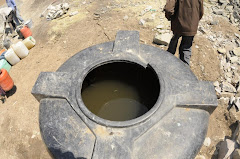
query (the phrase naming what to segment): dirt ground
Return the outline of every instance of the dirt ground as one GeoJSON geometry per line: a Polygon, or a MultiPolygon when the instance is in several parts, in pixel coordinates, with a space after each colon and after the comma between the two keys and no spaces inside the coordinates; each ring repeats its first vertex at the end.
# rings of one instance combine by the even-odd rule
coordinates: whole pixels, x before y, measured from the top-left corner
{"type": "MultiPolygon", "coordinates": [[[[70,9],[67,15],[57,19],[48,22],[45,17],[39,18],[44,9],[53,1],[47,0],[23,0],[18,2],[20,8],[21,14],[24,19],[32,19],[34,23],[34,27],[32,28],[33,36],[37,42],[36,46],[30,50],[30,54],[11,69],[10,74],[16,86],[16,92],[11,95],[7,98],[5,103],[0,103],[0,158],[5,159],[46,159],[51,158],[41,138],[39,127],[39,102],[31,95],[31,90],[40,72],[51,72],[55,71],[69,58],[80,51],[93,45],[110,41],[114,41],[117,31],[122,30],[136,30],[140,32],[140,42],[166,49],[166,47],[159,46],[152,43],[156,31],[152,30],[158,25],[163,25],[168,29],[170,24],[166,20],[162,11],[165,1],[153,0],[143,1],[145,0],[107,0],[103,1],[99,0],[70,0],[66,1],[70,4],[70,9]],[[157,11],[151,11],[156,13],[156,19],[152,22],[148,22],[145,26],[139,25],[140,16],[139,13],[149,5],[157,11]],[[71,17],[67,16],[74,11],[79,11],[77,15],[71,17]],[[123,19],[127,14],[128,20],[123,19]],[[100,18],[95,16],[100,14],[100,18]]],[[[199,35],[196,35],[193,46],[193,53],[191,61],[191,68],[195,75],[201,80],[217,81],[221,75],[220,66],[220,62],[218,58],[218,53],[212,47],[211,43],[205,38],[199,35]],[[196,49],[195,45],[200,47],[196,49]]],[[[211,138],[212,142],[209,147],[203,146],[199,154],[203,155],[207,158],[216,158],[216,145],[223,140],[225,136],[231,136],[232,132],[230,126],[234,121],[228,118],[229,114],[225,106],[219,106],[210,117],[209,128],[207,136],[211,138]]],[[[230,25],[227,21],[220,21],[221,30],[222,29],[230,34],[238,33],[238,30],[230,25]]],[[[65,0],[56,2],[63,2],[65,0]]],[[[3,4],[1,0],[0,4],[3,4]]]]}

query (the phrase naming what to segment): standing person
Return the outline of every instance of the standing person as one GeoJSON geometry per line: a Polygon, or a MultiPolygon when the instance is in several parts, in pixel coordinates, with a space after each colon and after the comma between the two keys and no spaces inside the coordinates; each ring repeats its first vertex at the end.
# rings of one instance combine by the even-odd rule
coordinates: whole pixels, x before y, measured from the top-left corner
{"type": "Polygon", "coordinates": [[[174,55],[175,54],[179,38],[182,37],[181,43],[179,49],[179,55],[181,60],[185,63],[189,65],[190,63],[191,53],[191,49],[194,37],[197,32],[197,30],[199,22],[203,15],[203,0],[167,0],[166,4],[164,8],[166,18],[171,21],[171,31],[172,29],[174,35],[173,36],[171,40],[167,51],[173,54],[174,55]]]}
{"type": "Polygon", "coordinates": [[[6,25],[8,22],[9,27],[10,25],[11,33],[15,32],[14,31],[15,23],[13,21],[13,12],[12,8],[8,7],[4,7],[6,8],[1,8],[0,11],[0,16],[1,14],[4,21],[4,34],[6,31],[6,25]]]}
{"type": "Polygon", "coordinates": [[[20,25],[19,20],[22,24],[24,21],[20,15],[16,5],[15,0],[6,0],[6,2],[9,8],[10,7],[11,7],[13,11],[14,14],[13,15],[14,20],[17,26],[20,25]]]}

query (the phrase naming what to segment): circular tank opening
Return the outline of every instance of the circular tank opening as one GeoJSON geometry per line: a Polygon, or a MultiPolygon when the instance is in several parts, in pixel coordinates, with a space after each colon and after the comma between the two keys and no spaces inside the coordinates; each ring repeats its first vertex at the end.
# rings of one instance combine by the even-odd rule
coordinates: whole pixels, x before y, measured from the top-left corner
{"type": "Polygon", "coordinates": [[[94,69],[89,72],[84,80],[82,85],[81,96],[84,103],[88,110],[99,117],[105,119],[113,121],[125,121],[137,118],[143,115],[151,109],[154,105],[159,97],[160,87],[159,81],[157,75],[153,69],[149,66],[145,68],[138,64],[130,62],[114,62],[102,65],[94,69]]]}

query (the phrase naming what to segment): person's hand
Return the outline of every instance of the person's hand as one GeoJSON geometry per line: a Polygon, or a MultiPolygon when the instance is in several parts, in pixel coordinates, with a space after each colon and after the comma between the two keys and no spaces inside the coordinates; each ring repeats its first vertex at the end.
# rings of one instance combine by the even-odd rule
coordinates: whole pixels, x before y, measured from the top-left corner
{"type": "Polygon", "coordinates": [[[171,15],[167,12],[165,12],[165,16],[168,20],[169,22],[171,19],[171,15]]]}

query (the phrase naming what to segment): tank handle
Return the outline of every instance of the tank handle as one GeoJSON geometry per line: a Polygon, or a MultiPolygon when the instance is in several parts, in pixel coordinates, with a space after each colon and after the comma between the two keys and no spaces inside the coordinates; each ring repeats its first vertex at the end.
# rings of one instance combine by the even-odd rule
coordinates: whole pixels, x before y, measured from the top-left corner
{"type": "Polygon", "coordinates": [[[72,80],[70,74],[66,72],[41,72],[33,88],[31,93],[33,94],[35,98],[39,101],[44,98],[50,98],[48,97],[57,98],[63,98],[68,99],[69,95],[70,97],[72,80]]]}
{"type": "Polygon", "coordinates": [[[116,36],[114,44],[112,53],[117,56],[126,57],[131,59],[134,61],[138,61],[139,64],[146,68],[148,64],[148,63],[145,59],[141,57],[140,51],[140,47],[139,40],[140,39],[139,32],[137,31],[132,31],[120,30],[122,31],[118,31],[116,36]]]}

